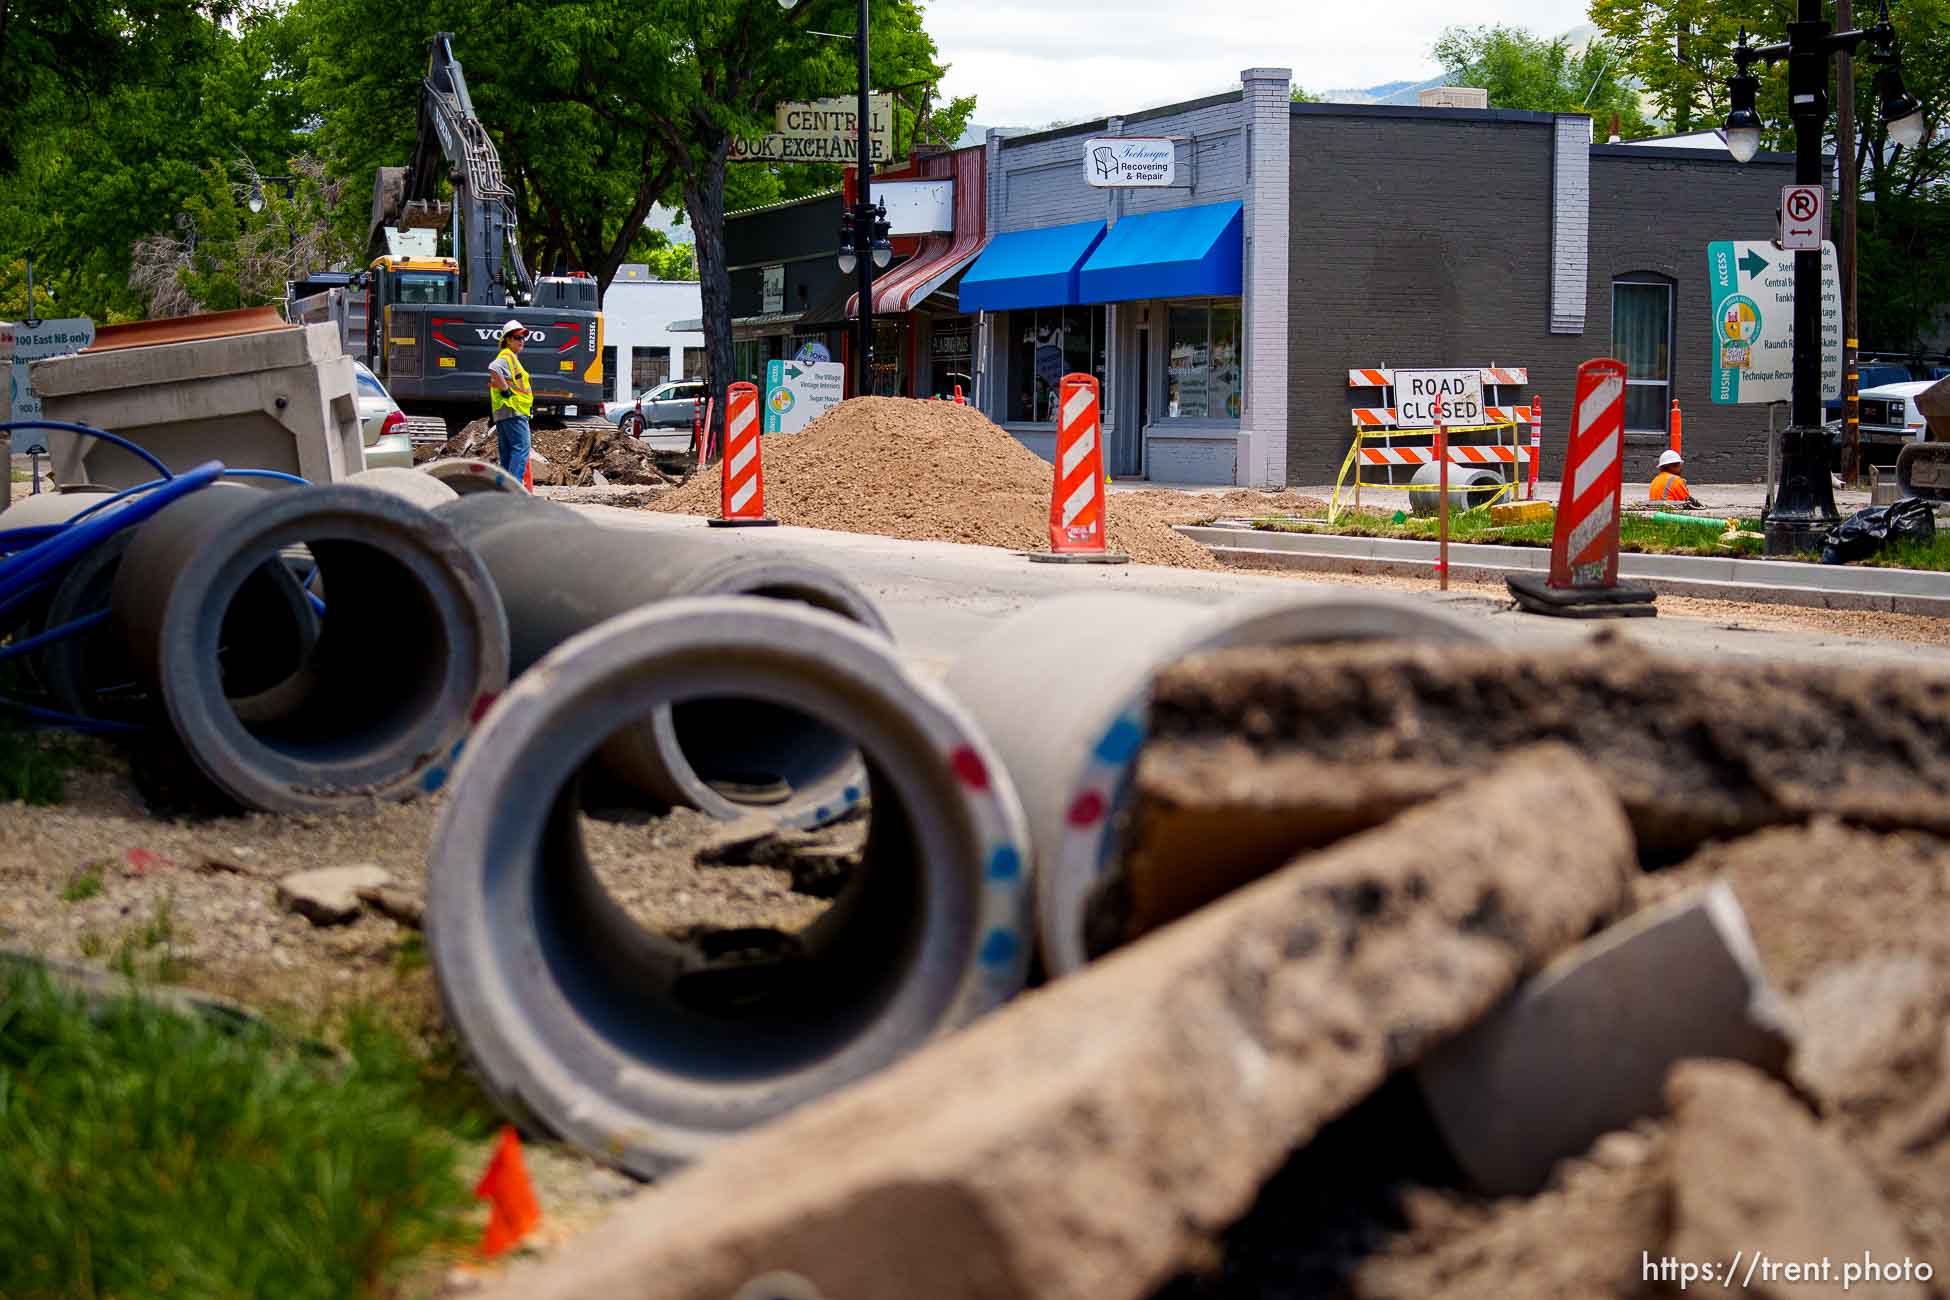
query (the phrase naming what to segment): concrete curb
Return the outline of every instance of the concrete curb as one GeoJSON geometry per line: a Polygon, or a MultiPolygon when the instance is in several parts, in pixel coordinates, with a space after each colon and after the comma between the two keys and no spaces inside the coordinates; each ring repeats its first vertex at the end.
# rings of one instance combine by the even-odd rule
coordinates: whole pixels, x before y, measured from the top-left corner
{"type": "MultiPolygon", "coordinates": [[[[1950,618],[1950,573],[1830,566],[1797,562],[1627,553],[1620,556],[1620,577],[1672,595],[1827,609],[1900,613],[1950,618]]],[[[1205,546],[1227,566],[1431,577],[1437,544],[1397,539],[1278,532],[1226,525],[1178,525],[1176,531],[1205,546]]],[[[1451,576],[1467,581],[1497,581],[1509,575],[1548,571],[1549,548],[1451,543],[1451,576]]]]}

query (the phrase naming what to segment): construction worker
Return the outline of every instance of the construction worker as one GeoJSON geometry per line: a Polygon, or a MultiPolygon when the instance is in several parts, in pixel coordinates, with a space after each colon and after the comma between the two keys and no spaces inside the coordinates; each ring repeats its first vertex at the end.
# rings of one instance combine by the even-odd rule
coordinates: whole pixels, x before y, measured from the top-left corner
{"type": "Polygon", "coordinates": [[[1669,449],[1661,453],[1658,463],[1659,471],[1650,484],[1649,500],[1654,503],[1690,506],[1696,504],[1689,494],[1683,474],[1683,459],[1678,451],[1669,449]]]}
{"type": "Polygon", "coordinates": [[[491,418],[497,436],[500,462],[503,468],[518,480],[524,479],[530,453],[530,416],[534,402],[530,378],[519,359],[528,337],[527,326],[511,318],[500,330],[501,349],[489,367],[491,418]]]}

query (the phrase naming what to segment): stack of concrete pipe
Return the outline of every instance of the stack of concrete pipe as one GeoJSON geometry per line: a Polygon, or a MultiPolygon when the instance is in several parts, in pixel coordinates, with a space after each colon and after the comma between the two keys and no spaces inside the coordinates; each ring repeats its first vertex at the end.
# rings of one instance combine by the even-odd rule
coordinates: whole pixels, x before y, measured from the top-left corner
{"type": "Polygon", "coordinates": [[[1148,682],[1171,663],[1202,648],[1392,637],[1466,640],[1456,623],[1401,602],[1372,598],[1293,599],[1228,611],[1132,596],[1055,599],[998,624],[941,688],[917,676],[889,643],[872,604],[816,566],[720,538],[621,533],[530,501],[481,496],[440,509],[492,572],[509,612],[517,677],[462,756],[435,838],[427,908],[429,949],[447,1011],[488,1090],[519,1121],[647,1178],[692,1161],[726,1139],[881,1068],[1009,998],[1027,983],[1036,946],[1052,975],[1084,964],[1087,898],[1117,854],[1116,807],[1142,743],[1148,682]],[[804,826],[851,809],[870,818],[863,860],[831,908],[776,956],[730,969],[629,919],[598,882],[577,824],[582,783],[599,772],[657,798],[804,826]],[[776,805],[724,800],[718,784],[741,773],[754,790],[773,778],[791,789],[776,805]]]}

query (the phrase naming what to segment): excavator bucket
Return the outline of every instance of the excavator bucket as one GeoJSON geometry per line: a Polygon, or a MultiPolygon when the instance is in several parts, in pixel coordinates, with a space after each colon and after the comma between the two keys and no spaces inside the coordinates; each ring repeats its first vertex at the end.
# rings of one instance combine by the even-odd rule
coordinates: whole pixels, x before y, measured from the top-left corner
{"type": "Polygon", "coordinates": [[[1924,416],[1928,424],[1929,441],[1950,443],[1950,379],[1945,379],[1918,393],[1913,400],[1917,408],[1924,416]]]}
{"type": "Polygon", "coordinates": [[[1940,502],[1950,501],[1950,379],[1945,379],[1918,393],[1912,400],[1927,422],[1926,440],[1903,447],[1898,457],[1896,471],[1900,490],[1904,496],[1916,496],[1940,502]]]}

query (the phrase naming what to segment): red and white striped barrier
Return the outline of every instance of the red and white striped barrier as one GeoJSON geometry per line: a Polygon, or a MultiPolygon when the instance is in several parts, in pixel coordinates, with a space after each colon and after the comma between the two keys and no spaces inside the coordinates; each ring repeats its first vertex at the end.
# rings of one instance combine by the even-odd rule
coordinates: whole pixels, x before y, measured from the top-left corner
{"type": "Polygon", "coordinates": [[[1087,374],[1074,373],[1063,376],[1059,386],[1059,412],[1049,524],[1050,552],[1029,553],[1030,559],[1048,561],[1123,562],[1129,557],[1107,550],[1106,493],[1102,451],[1100,391],[1097,379],[1087,374]]]}
{"type": "MultiPolygon", "coordinates": [[[[1482,367],[1478,370],[1482,384],[1494,386],[1527,386],[1529,382],[1527,368],[1482,367]]],[[[1394,371],[1390,368],[1356,368],[1348,370],[1348,384],[1349,388],[1370,387],[1392,387],[1394,371]]]]}
{"type": "MultiPolygon", "coordinates": [[[[1528,461],[1534,455],[1534,448],[1509,446],[1449,446],[1447,459],[1453,464],[1481,464],[1516,463],[1528,461]]],[[[1364,448],[1359,451],[1359,459],[1364,463],[1386,465],[1413,465],[1433,463],[1436,459],[1435,448],[1364,448]]]]}
{"type": "Polygon", "coordinates": [[[778,520],[765,516],[758,389],[748,381],[729,385],[727,392],[724,457],[721,463],[721,516],[707,522],[719,526],[777,525],[778,520]]]}
{"type": "Polygon", "coordinates": [[[1622,362],[1607,358],[1587,362],[1580,367],[1552,557],[1551,587],[1612,587],[1617,581],[1626,368],[1622,362]]]}
{"type": "MultiPolygon", "coordinates": [[[[1363,428],[1388,428],[1397,424],[1398,408],[1392,407],[1351,408],[1352,425],[1363,428]]],[[[1487,423],[1522,426],[1531,422],[1531,408],[1520,406],[1485,406],[1485,419],[1487,423]]],[[[1413,430],[1409,432],[1426,432],[1426,430],[1413,430]]]]}

